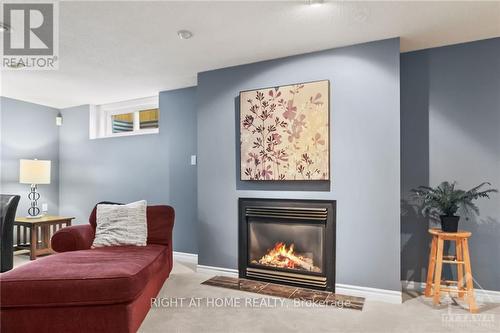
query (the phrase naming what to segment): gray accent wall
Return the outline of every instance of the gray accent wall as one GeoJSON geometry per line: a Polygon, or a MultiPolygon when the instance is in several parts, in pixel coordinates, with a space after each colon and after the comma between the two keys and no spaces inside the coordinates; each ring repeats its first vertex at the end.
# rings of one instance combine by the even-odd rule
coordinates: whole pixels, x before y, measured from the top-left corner
{"type": "Polygon", "coordinates": [[[51,184],[37,186],[41,197],[39,201],[40,210],[43,203],[48,203],[48,214],[58,214],[59,204],[59,129],[56,125],[55,120],[58,110],[53,108],[4,97],[0,97],[0,131],[1,141],[0,193],[5,194],[17,194],[21,196],[17,212],[18,217],[28,215],[27,211],[30,206],[30,202],[27,196],[30,190],[30,185],[19,183],[19,159],[30,159],[51,160],[51,184]]]}
{"type": "Polygon", "coordinates": [[[321,199],[337,200],[337,220],[336,283],[395,290],[400,290],[400,133],[399,38],[369,43],[200,73],[198,77],[197,97],[198,109],[198,176],[199,264],[233,269],[237,268],[238,197],[321,199]],[[331,156],[332,180],[328,183],[279,183],[242,184],[238,180],[239,134],[237,129],[238,97],[239,91],[329,78],[331,85],[331,156]]]}
{"type": "MultiPolygon", "coordinates": [[[[403,201],[401,225],[402,233],[402,269],[401,276],[402,280],[425,281],[429,239],[427,233],[428,223],[412,205],[408,191],[418,185],[436,185],[445,180],[457,181],[460,187],[468,189],[484,181],[490,181],[495,188],[500,188],[500,38],[401,54],[401,134],[402,152],[401,171],[402,175],[401,194],[403,201]]],[[[500,268],[498,264],[500,253],[500,194],[494,194],[491,200],[478,200],[480,214],[467,221],[462,217],[459,228],[471,231],[470,248],[473,275],[476,282],[475,287],[500,291],[500,268]]],[[[445,274],[454,275],[449,269],[445,274]]]]}
{"type": "Polygon", "coordinates": [[[64,123],[61,128],[60,153],[61,172],[60,201],[60,214],[65,215],[75,215],[77,224],[87,223],[89,214],[96,203],[100,201],[130,202],[143,199],[147,200],[149,204],[167,204],[173,206],[176,212],[174,231],[174,250],[184,252],[197,253],[196,200],[196,166],[190,165],[190,156],[196,154],[196,87],[160,92],[160,134],[154,134],[89,140],[89,106],[81,106],[63,110],[64,123]]]}

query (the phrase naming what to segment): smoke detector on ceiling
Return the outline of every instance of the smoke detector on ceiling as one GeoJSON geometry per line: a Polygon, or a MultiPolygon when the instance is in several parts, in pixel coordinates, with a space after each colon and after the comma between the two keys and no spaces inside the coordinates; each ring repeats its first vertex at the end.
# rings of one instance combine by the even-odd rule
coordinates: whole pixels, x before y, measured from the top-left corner
{"type": "Polygon", "coordinates": [[[179,30],[177,33],[178,37],[181,39],[190,39],[193,35],[194,34],[190,31],[186,30],[179,30]]]}
{"type": "Polygon", "coordinates": [[[323,4],[324,0],[309,0],[307,1],[309,5],[314,6],[318,6],[322,4],[323,4]]]}

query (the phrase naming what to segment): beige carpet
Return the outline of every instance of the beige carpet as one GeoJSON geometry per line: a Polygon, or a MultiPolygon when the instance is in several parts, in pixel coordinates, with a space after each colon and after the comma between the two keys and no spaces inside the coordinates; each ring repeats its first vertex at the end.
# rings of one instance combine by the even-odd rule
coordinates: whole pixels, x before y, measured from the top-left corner
{"type": "Polygon", "coordinates": [[[294,332],[314,333],[319,332],[488,332],[500,332],[500,305],[486,305],[480,314],[471,315],[460,307],[454,306],[449,309],[446,304],[437,309],[432,307],[430,300],[420,296],[415,298],[406,296],[407,300],[402,305],[389,304],[367,300],[362,311],[324,307],[297,306],[293,301],[283,299],[284,304],[268,302],[261,307],[251,307],[244,304],[246,298],[254,299],[273,298],[241,291],[214,287],[199,284],[212,276],[194,272],[194,265],[176,262],[172,273],[157,297],[165,299],[164,307],[152,308],[139,330],[144,333],[162,332],[199,332],[203,333],[228,332],[248,333],[261,332],[283,333],[294,332]],[[216,307],[214,299],[243,299],[238,306],[216,307]],[[190,297],[201,298],[199,307],[195,300],[189,307],[190,297]],[[179,299],[177,305],[171,303],[172,298],[184,298],[182,307],[179,299]],[[480,318],[480,322],[471,322],[480,318]]]}
{"type": "MultiPolygon", "coordinates": [[[[451,299],[445,299],[439,308],[433,307],[430,300],[421,296],[415,297],[406,294],[404,303],[399,305],[366,300],[362,311],[343,309],[329,306],[321,307],[310,307],[310,304],[295,305],[292,300],[281,299],[283,303],[276,298],[246,292],[203,285],[200,283],[213,276],[195,272],[192,264],[176,262],[172,273],[157,297],[163,300],[164,306],[151,309],[139,330],[142,333],[191,333],[220,333],[253,333],[259,332],[282,333],[298,332],[305,333],[330,332],[421,332],[429,333],[438,332],[500,332],[500,304],[483,304],[479,314],[472,315],[460,307],[451,305],[451,299]],[[238,306],[217,307],[216,301],[221,300],[228,302],[240,302],[238,306]],[[199,307],[195,298],[191,307],[189,303],[192,297],[199,298],[199,307]],[[172,304],[172,299],[177,299],[177,305],[172,304]]],[[[30,261],[26,255],[15,255],[15,267],[30,261]]]]}

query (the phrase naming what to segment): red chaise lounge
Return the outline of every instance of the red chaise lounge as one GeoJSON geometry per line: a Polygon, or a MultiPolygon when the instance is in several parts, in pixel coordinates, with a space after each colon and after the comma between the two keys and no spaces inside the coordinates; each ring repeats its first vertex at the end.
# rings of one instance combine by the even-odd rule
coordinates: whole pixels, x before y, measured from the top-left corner
{"type": "Polygon", "coordinates": [[[90,217],[88,225],[78,225],[62,229],[52,237],[52,248],[58,252],[64,252],[42,258],[0,275],[1,307],[0,320],[2,332],[10,333],[49,332],[108,332],[136,332],[150,309],[151,299],[156,296],[169,275],[173,265],[172,250],[172,232],[174,221],[174,209],[168,206],[147,206],[147,221],[148,233],[147,246],[141,247],[131,246],[109,247],[90,249],[94,236],[96,224],[95,207],[90,217]]]}

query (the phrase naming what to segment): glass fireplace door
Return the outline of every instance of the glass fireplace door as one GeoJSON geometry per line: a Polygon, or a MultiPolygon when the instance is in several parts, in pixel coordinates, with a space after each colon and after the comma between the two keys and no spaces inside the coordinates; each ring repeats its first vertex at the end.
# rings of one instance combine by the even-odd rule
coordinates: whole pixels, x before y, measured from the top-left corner
{"type": "Polygon", "coordinates": [[[299,273],[315,273],[322,274],[324,270],[323,244],[324,240],[325,226],[321,224],[304,224],[280,222],[274,222],[253,220],[248,222],[248,265],[255,267],[293,271],[299,273]]]}

